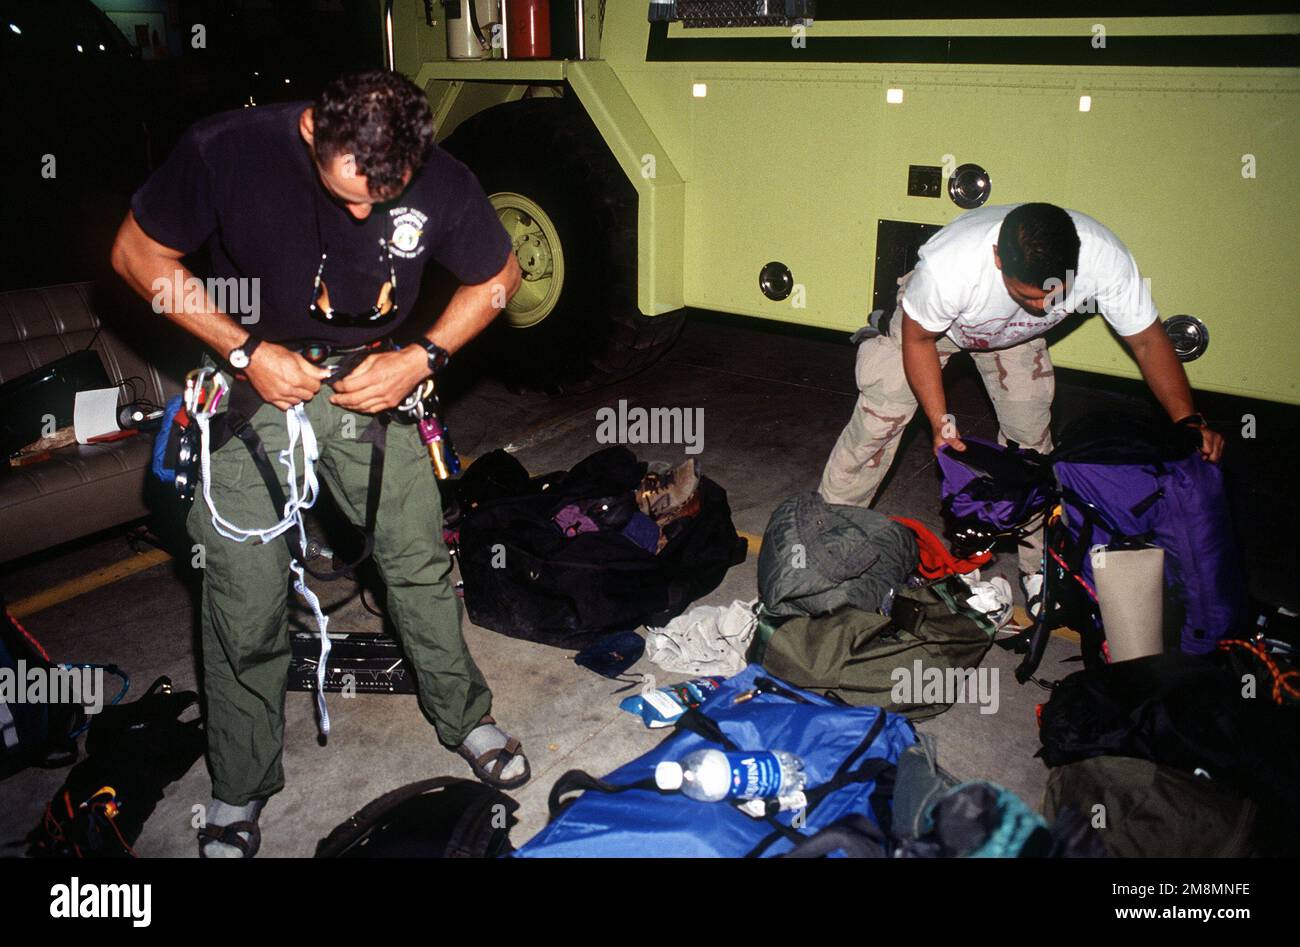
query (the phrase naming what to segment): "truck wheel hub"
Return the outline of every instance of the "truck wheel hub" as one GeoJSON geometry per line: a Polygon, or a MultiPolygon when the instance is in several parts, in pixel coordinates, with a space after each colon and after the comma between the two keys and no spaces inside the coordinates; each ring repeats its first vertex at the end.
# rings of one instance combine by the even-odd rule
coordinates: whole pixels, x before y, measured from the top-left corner
{"type": "Polygon", "coordinates": [[[540,234],[530,234],[516,241],[515,248],[516,255],[525,279],[536,280],[551,275],[552,256],[549,245],[540,234]]]}
{"type": "Polygon", "coordinates": [[[523,282],[506,307],[505,314],[508,323],[515,328],[529,328],[541,322],[554,310],[563,287],[564,269],[564,254],[555,225],[543,208],[529,198],[515,192],[498,192],[488,197],[510,238],[515,255],[523,275],[523,282]]]}

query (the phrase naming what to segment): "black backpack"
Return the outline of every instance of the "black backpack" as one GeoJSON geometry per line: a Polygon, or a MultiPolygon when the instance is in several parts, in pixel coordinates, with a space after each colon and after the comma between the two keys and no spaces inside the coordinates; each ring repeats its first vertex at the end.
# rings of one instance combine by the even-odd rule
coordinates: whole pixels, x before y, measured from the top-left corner
{"type": "Polygon", "coordinates": [[[388,793],[363,807],[318,843],[315,858],[495,858],[513,852],[508,836],[518,804],[506,794],[478,782],[450,777],[440,777],[413,783],[388,793]]]}
{"type": "Polygon", "coordinates": [[[132,848],[168,785],[184,776],[206,750],[206,736],[201,717],[180,719],[199,705],[197,692],[173,691],[170,679],[163,675],[137,701],[105,707],[93,720],[86,738],[86,757],[73,768],[47,807],[43,821],[28,835],[30,857],[133,857],[132,848]]]}
{"type": "Polygon", "coordinates": [[[515,459],[496,451],[470,466],[459,499],[458,552],[468,614],[474,624],[514,636],[549,642],[579,634],[664,624],[719,585],[729,568],[745,559],[746,542],[736,534],[725,490],[706,477],[699,478],[699,511],[666,525],[667,544],[654,554],[620,533],[620,529],[637,511],[634,494],[647,469],[626,447],[611,447],[590,455],[566,473],[529,480],[515,459]],[[551,520],[563,507],[578,502],[601,528],[569,538],[551,520]]]}
{"type": "Polygon", "coordinates": [[[1300,847],[1300,818],[1294,804],[1300,796],[1300,707],[1279,707],[1270,701],[1264,682],[1260,680],[1255,698],[1243,697],[1244,683],[1221,656],[1191,656],[1174,651],[1072,673],[1057,686],[1041,709],[1039,757],[1052,769],[1103,756],[1134,757],[1189,775],[1209,778],[1217,785],[1257,803],[1265,836],[1293,850],[1300,847]]]}
{"type": "MultiPolygon", "coordinates": [[[[57,768],[74,763],[78,755],[76,741],[71,735],[84,719],[84,709],[78,705],[63,703],[10,702],[0,698],[0,780],[30,766],[57,768]]],[[[25,669],[36,668],[48,671],[55,667],[38,644],[11,615],[0,597],[0,669],[17,681],[20,660],[25,669]]]]}

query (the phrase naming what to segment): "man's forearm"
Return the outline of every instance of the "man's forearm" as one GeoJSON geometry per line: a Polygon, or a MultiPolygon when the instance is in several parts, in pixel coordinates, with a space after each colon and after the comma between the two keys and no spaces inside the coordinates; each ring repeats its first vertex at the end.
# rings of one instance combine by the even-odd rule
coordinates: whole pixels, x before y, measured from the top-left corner
{"type": "Polygon", "coordinates": [[[493,278],[482,284],[461,286],[454,294],[443,313],[426,335],[426,339],[454,354],[485,329],[505,306],[520,284],[519,272],[515,257],[511,254],[502,270],[493,278]]]}
{"type": "Polygon", "coordinates": [[[187,291],[194,276],[181,262],[180,258],[145,235],[129,213],[119,231],[112,250],[111,261],[114,269],[135,292],[152,303],[155,309],[205,343],[216,352],[225,353],[243,343],[249,333],[233,319],[213,306],[206,293],[192,294],[187,291]],[[158,305],[159,298],[167,300],[171,305],[158,305]],[[164,286],[169,290],[164,294],[160,291],[164,286]]]}
{"type": "Polygon", "coordinates": [[[501,310],[493,306],[492,290],[483,288],[489,284],[472,286],[461,286],[454,294],[443,313],[426,335],[427,339],[452,353],[458,351],[487,327],[501,310]]]}
{"type": "Polygon", "coordinates": [[[1152,327],[1126,340],[1150,389],[1172,420],[1177,421],[1190,415],[1195,411],[1190,385],[1186,373],[1162,327],[1157,321],[1152,327]]]}

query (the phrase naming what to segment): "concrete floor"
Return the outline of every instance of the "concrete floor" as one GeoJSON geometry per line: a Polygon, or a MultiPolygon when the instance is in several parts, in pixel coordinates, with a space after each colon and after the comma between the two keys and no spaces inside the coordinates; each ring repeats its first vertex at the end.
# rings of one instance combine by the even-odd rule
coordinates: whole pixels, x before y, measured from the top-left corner
{"type": "MultiPolygon", "coordinates": [[[[613,388],[568,398],[512,393],[489,379],[477,381],[456,401],[449,415],[461,453],[473,457],[505,444],[534,472],[566,468],[596,448],[596,410],[627,398],[633,405],[705,408],[703,470],[727,489],[738,530],[760,537],[772,508],[793,493],[817,488],[822,464],[854,403],[853,350],[841,338],[700,315],[690,321],[680,342],[654,369],[613,388]]],[[[465,763],[439,746],[413,697],[329,695],[334,730],[326,746],[319,746],[311,695],[289,693],[284,761],[288,784],[262,814],[265,856],[307,856],[330,829],[368,801],[405,783],[442,774],[470,776],[465,763]]],[[[466,640],[495,692],[494,715],[525,744],[534,779],[517,793],[520,820],[511,838],[519,846],[545,823],[547,794],[556,777],[572,767],[602,775],[654,745],[661,737],[618,709],[617,685],[573,664],[571,651],[515,639],[465,623],[466,640]]],[[[57,658],[120,664],[132,674],[132,697],[164,673],[184,689],[196,685],[193,578],[170,561],[31,615],[24,622],[57,658]]],[[[959,777],[995,780],[1037,806],[1048,771],[1033,755],[1038,746],[1034,709],[1047,693],[1035,685],[1018,686],[1011,672],[1019,658],[994,646],[985,663],[1000,670],[1000,711],[985,716],[973,705],[960,705],[920,727],[939,736],[940,763],[959,777]]],[[[4,581],[10,602],[131,555],[125,529],[17,565],[4,581]]],[[[209,799],[209,779],[202,761],[168,791],[135,847],[142,856],[194,856],[192,807],[209,799]]],[[[917,517],[939,531],[937,480],[927,441],[914,421],[894,472],[878,500],[880,510],[917,517]]],[[[0,783],[0,853],[17,854],[11,845],[36,823],[64,773],[29,770],[0,783]]],[[[949,371],[950,403],[964,432],[992,437],[997,430],[976,375],[958,360],[949,371]]],[[[361,608],[350,580],[315,587],[333,610],[331,630],[378,631],[379,620],[361,608]]],[[[702,604],[724,604],[756,596],[755,556],[751,553],[702,604]]],[[[1098,401],[1094,387],[1060,385],[1057,420],[1098,401]]],[[[1056,679],[1073,669],[1074,645],[1054,638],[1041,673],[1056,679]]],[[[639,446],[642,459],[680,458],[681,446],[639,446]]],[[[1015,556],[1009,552],[991,570],[1015,579],[1015,556]]],[[[633,670],[654,672],[661,683],[674,678],[644,661],[633,670]]],[[[298,610],[293,625],[306,628],[310,617],[298,610]]],[[[1271,494],[1249,502],[1271,509],[1271,494]]]]}

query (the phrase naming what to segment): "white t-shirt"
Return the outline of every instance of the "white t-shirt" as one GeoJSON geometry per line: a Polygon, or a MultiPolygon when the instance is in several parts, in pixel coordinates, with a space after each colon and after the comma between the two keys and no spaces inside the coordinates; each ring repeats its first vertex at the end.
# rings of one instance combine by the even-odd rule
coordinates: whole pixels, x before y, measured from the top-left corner
{"type": "Polygon", "coordinates": [[[1021,309],[1008,294],[993,255],[1002,221],[1017,205],[997,205],[970,210],[937,232],[919,250],[919,261],[904,291],[903,305],[908,315],[930,332],[944,333],[962,349],[1002,349],[1041,335],[1076,311],[1099,312],[1120,336],[1131,336],[1153,324],[1159,317],[1147,282],[1141,278],[1133,255],[1109,229],[1085,214],[1069,210],[1080,240],[1079,265],[1068,294],[1040,316],[1021,309]]]}

